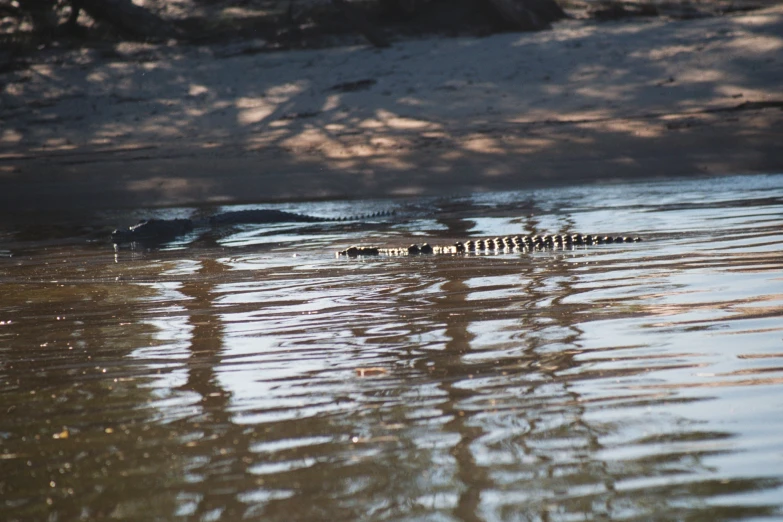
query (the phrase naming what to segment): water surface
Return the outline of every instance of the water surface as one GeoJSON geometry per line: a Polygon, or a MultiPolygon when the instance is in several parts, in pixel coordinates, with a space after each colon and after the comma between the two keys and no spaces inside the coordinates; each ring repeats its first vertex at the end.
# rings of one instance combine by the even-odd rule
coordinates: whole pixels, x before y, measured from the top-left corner
{"type": "MultiPolygon", "coordinates": [[[[485,194],[462,198],[297,204],[274,207],[326,216],[392,210],[397,214],[365,223],[258,225],[195,233],[161,249],[119,249],[92,236],[46,238],[6,229],[0,251],[0,520],[67,520],[109,517],[131,520],[551,520],[693,520],[780,519],[783,506],[783,176],[750,176],[485,194]],[[401,245],[544,231],[641,235],[646,241],[520,254],[351,259],[336,258],[334,252],[352,244],[401,245]]],[[[189,214],[193,209],[168,209],[149,213],[168,217],[189,214]]]]}

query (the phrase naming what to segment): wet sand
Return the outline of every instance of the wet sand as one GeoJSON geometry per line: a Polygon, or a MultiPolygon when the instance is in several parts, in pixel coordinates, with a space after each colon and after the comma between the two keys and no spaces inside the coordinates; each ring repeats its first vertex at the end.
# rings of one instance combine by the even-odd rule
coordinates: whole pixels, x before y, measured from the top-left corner
{"type": "Polygon", "coordinates": [[[656,177],[783,172],[783,5],[749,13],[687,21],[651,19],[604,23],[570,20],[550,31],[532,34],[503,34],[485,38],[433,39],[398,42],[386,50],[357,47],[271,53],[259,51],[258,42],[206,47],[124,44],[110,50],[82,50],[43,55],[31,68],[3,74],[0,113],[0,207],[6,211],[70,210],[429,194],[452,194],[482,190],[511,190],[531,186],[656,177]]]}

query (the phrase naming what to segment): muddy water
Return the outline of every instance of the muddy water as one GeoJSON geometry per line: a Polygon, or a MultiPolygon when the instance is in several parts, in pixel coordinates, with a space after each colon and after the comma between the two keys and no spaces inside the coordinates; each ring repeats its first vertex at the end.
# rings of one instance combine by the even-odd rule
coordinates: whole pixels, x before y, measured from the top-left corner
{"type": "MultiPolygon", "coordinates": [[[[553,520],[619,519],[670,520],[777,519],[783,510],[783,176],[756,176],[489,194],[449,199],[298,204],[281,208],[328,216],[394,209],[396,216],[365,223],[246,226],[224,231],[200,231],[162,249],[119,249],[85,237],[47,238],[6,230],[0,256],[0,520],[68,520],[107,517],[131,520],[553,520]],[[519,254],[338,260],[333,251],[355,243],[393,244],[547,231],[643,235],[645,242],[519,254]]],[[[159,215],[181,215],[190,209],[173,209],[159,215]]]]}

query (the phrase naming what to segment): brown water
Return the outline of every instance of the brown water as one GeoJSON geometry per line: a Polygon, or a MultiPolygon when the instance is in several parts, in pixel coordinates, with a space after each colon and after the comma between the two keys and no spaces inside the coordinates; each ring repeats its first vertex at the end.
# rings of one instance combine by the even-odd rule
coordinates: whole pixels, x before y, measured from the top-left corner
{"type": "MultiPolygon", "coordinates": [[[[6,231],[0,259],[0,520],[73,520],[109,517],[130,520],[564,520],[676,520],[781,519],[783,504],[783,176],[756,176],[478,195],[461,199],[314,203],[279,207],[322,215],[396,209],[397,216],[368,223],[247,226],[221,233],[194,234],[163,250],[115,250],[105,241],[50,239],[6,231]],[[337,260],[334,251],[359,242],[398,246],[414,241],[563,230],[643,235],[645,242],[526,254],[337,260]]],[[[171,217],[188,210],[158,211],[171,217]]]]}

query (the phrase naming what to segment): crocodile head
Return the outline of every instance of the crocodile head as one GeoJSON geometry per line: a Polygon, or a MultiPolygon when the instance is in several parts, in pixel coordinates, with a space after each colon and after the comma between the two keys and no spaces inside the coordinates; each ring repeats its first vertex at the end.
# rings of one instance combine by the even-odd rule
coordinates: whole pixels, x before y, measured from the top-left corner
{"type": "Polygon", "coordinates": [[[152,243],[162,243],[173,240],[177,237],[193,230],[193,224],[191,220],[187,219],[176,219],[170,220],[152,219],[143,221],[127,229],[118,229],[112,232],[111,239],[116,244],[137,242],[152,243]]]}

